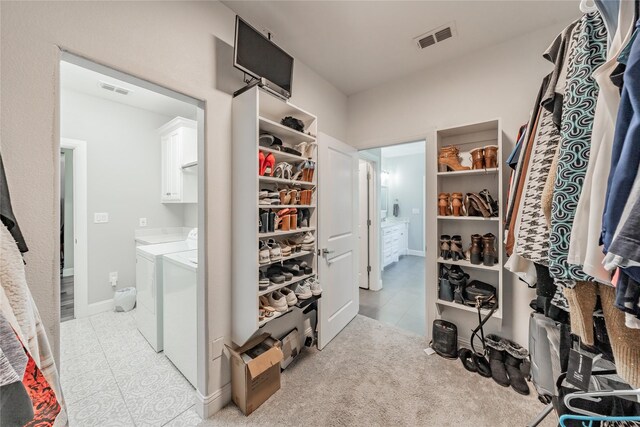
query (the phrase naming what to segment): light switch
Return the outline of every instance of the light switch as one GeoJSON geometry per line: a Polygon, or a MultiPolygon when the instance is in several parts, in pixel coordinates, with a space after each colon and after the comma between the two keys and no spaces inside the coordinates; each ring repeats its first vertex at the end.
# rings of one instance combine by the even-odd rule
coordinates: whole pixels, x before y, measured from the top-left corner
{"type": "Polygon", "coordinates": [[[419,213],[420,215],[420,211],[419,208],[413,208],[412,210],[412,214],[418,215],[419,213]]]}
{"type": "Polygon", "coordinates": [[[107,213],[94,213],[94,223],[108,223],[109,221],[109,214],[107,213]]]}
{"type": "Polygon", "coordinates": [[[147,218],[139,218],[139,226],[142,227],[146,227],[147,225],[147,218]]]}

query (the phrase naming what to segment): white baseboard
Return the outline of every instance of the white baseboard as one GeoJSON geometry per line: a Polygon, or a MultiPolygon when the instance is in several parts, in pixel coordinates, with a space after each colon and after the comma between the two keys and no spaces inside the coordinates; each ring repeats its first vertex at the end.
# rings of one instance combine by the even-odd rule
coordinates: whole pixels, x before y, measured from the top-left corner
{"type": "Polygon", "coordinates": [[[66,268],[64,269],[63,270],[63,277],[67,277],[75,275],[74,274],[74,268],[66,268]]]}
{"type": "Polygon", "coordinates": [[[195,406],[198,414],[202,419],[207,419],[219,411],[231,401],[231,383],[228,383],[220,389],[207,396],[203,396],[198,390],[196,393],[197,401],[195,406]]]}
{"type": "Polygon", "coordinates": [[[407,255],[418,256],[423,257],[425,256],[425,252],[423,251],[421,251],[409,249],[407,251],[407,255]]]}
{"type": "Polygon", "coordinates": [[[114,309],[114,303],[113,299],[110,299],[87,305],[87,315],[90,316],[104,312],[111,311],[114,309]]]}

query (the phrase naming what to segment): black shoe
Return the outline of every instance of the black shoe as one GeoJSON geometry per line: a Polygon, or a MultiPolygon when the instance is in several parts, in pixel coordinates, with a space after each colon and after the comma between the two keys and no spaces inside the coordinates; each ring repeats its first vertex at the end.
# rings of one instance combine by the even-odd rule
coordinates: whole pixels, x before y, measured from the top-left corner
{"type": "Polygon", "coordinates": [[[510,384],[509,378],[504,361],[505,357],[505,351],[503,342],[501,337],[490,333],[485,339],[489,352],[489,363],[491,372],[491,376],[495,382],[504,387],[508,387],[510,384]]]}
{"type": "Polygon", "coordinates": [[[475,363],[474,356],[473,352],[470,349],[464,348],[459,351],[459,357],[465,369],[471,372],[477,372],[477,367],[475,363]]]}
{"type": "Polygon", "coordinates": [[[512,341],[503,338],[502,342],[505,347],[505,364],[511,387],[518,393],[524,395],[529,395],[530,391],[526,381],[524,372],[521,368],[524,360],[528,359],[528,351],[518,344],[512,341]]]}
{"type": "Polygon", "coordinates": [[[482,353],[474,353],[473,357],[474,363],[476,366],[478,374],[486,378],[488,378],[492,376],[491,368],[489,363],[482,353]]]}
{"type": "Polygon", "coordinates": [[[470,276],[463,271],[459,266],[453,265],[449,272],[449,284],[453,287],[454,291],[454,301],[461,304],[465,304],[464,295],[467,282],[470,276]]]}

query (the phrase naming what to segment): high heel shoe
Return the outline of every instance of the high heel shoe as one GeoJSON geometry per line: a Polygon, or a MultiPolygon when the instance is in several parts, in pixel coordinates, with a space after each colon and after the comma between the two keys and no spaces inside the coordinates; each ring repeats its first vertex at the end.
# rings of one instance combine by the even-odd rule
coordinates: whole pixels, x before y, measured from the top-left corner
{"type": "Polygon", "coordinates": [[[277,221],[279,225],[279,229],[283,231],[289,231],[290,229],[290,219],[288,214],[290,209],[283,209],[277,212],[277,221]]]}
{"type": "Polygon", "coordinates": [[[438,197],[439,201],[438,202],[438,209],[439,207],[438,215],[441,216],[448,216],[449,214],[449,201],[450,197],[449,193],[440,193],[438,197]]]}
{"type": "Polygon", "coordinates": [[[460,235],[455,235],[451,237],[450,249],[451,257],[453,261],[466,260],[466,257],[464,253],[462,243],[462,239],[460,235]]]}
{"type": "Polygon", "coordinates": [[[498,204],[491,196],[488,190],[487,189],[483,189],[479,194],[478,192],[479,195],[486,204],[487,207],[488,205],[488,211],[489,209],[490,216],[494,217],[498,216],[498,212],[499,208],[498,204]]]}
{"type": "Polygon", "coordinates": [[[258,172],[260,176],[262,176],[264,172],[263,171],[263,167],[265,159],[265,156],[263,152],[261,151],[259,151],[258,158],[258,172]]]}
{"type": "Polygon", "coordinates": [[[451,193],[451,207],[452,205],[453,216],[461,216],[462,214],[461,210],[462,212],[463,202],[462,204],[463,197],[462,193],[451,193]]]}
{"type": "Polygon", "coordinates": [[[298,191],[294,189],[289,191],[287,196],[289,201],[286,203],[292,205],[296,205],[297,203],[297,197],[298,191]]]}
{"type": "Polygon", "coordinates": [[[297,229],[297,217],[298,217],[297,213],[297,209],[293,208],[291,208],[288,213],[289,219],[289,227],[292,231],[297,229]]]}
{"type": "Polygon", "coordinates": [[[498,146],[492,145],[484,147],[484,162],[486,168],[497,168],[497,164],[498,160],[497,158],[498,146]]]}
{"type": "Polygon", "coordinates": [[[444,147],[440,150],[438,162],[439,164],[439,172],[445,172],[450,169],[454,171],[469,170],[470,168],[466,166],[462,166],[460,162],[459,153],[459,149],[454,146],[444,147]]]}
{"type": "Polygon", "coordinates": [[[275,159],[274,154],[270,153],[265,156],[264,160],[260,169],[260,176],[266,176],[264,175],[273,176],[274,171],[275,169],[275,159]]]}
{"type": "Polygon", "coordinates": [[[451,239],[449,235],[441,235],[440,240],[440,257],[446,260],[447,259],[451,258],[451,239]]]}
{"type": "Polygon", "coordinates": [[[310,210],[307,208],[303,208],[305,209],[301,209],[302,214],[302,218],[300,222],[300,227],[310,227],[310,210]]]}
{"type": "Polygon", "coordinates": [[[483,148],[478,148],[476,149],[475,149],[470,152],[472,163],[472,169],[484,169],[485,167],[485,152],[483,148]]]}

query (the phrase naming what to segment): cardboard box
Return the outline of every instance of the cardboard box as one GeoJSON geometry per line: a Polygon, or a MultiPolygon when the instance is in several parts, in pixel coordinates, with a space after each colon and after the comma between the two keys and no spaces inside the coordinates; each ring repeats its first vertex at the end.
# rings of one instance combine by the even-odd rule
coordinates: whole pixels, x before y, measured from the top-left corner
{"type": "Polygon", "coordinates": [[[243,346],[235,350],[228,347],[231,357],[232,400],[242,411],[245,415],[249,415],[263,403],[280,388],[280,366],[283,356],[281,349],[281,343],[265,333],[249,341],[243,346]]]}
{"type": "Polygon", "coordinates": [[[283,360],[281,364],[282,369],[286,369],[292,361],[296,358],[300,351],[300,340],[298,332],[299,330],[295,329],[292,331],[282,339],[282,344],[281,346],[283,354],[283,360]]]}

